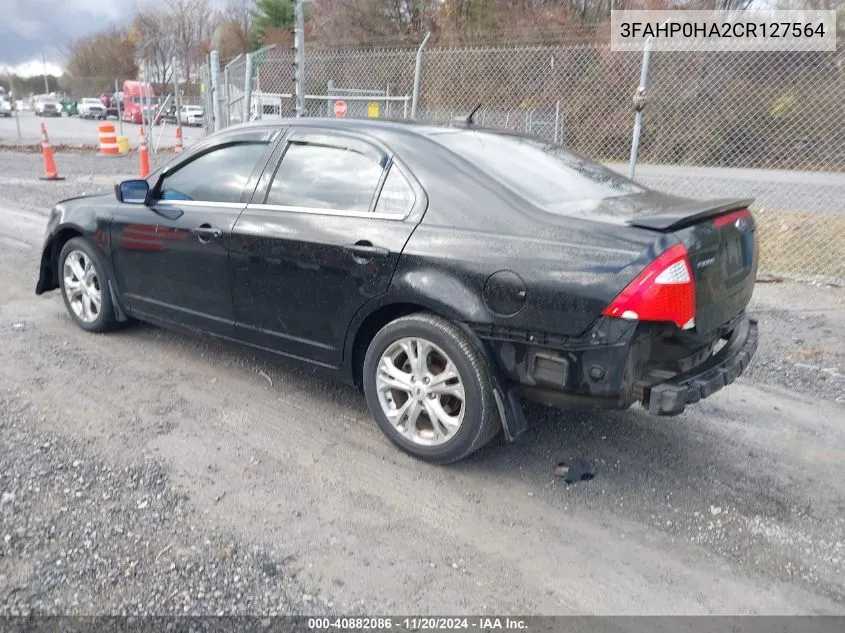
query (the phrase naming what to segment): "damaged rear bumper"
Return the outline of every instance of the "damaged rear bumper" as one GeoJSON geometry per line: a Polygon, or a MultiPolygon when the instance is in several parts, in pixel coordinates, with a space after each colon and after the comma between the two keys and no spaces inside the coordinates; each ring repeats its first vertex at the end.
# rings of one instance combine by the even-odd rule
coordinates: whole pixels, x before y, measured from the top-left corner
{"type": "Polygon", "coordinates": [[[693,370],[674,377],[647,390],[643,403],[650,413],[657,415],[676,415],[684,411],[686,405],[696,403],[735,381],[738,376],[746,369],[756,351],[758,342],[758,328],[756,320],[744,318],[736,327],[727,342],[719,351],[693,370]]]}
{"type": "Polygon", "coordinates": [[[757,348],[757,322],[742,314],[709,335],[681,332],[673,325],[647,323],[602,317],[589,331],[578,337],[568,338],[480,326],[473,329],[487,346],[511,392],[555,407],[587,409],[626,409],[638,401],[654,415],[674,415],[732,382],[745,370],[757,348]],[[723,347],[716,349],[719,341],[724,341],[723,347]]]}

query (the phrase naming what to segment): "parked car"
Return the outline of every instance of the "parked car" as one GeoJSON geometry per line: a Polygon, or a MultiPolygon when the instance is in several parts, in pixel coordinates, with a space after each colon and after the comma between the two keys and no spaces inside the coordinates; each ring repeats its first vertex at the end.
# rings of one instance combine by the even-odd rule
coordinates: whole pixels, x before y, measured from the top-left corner
{"type": "Polygon", "coordinates": [[[106,119],[106,107],[99,98],[82,98],[78,104],[79,116],[82,118],[104,120],[106,119]]]}
{"type": "Polygon", "coordinates": [[[0,95],[0,116],[7,117],[11,117],[14,110],[15,109],[14,104],[6,95],[0,95]]]}
{"type": "Polygon", "coordinates": [[[204,111],[202,106],[194,105],[184,105],[180,112],[180,117],[183,124],[190,126],[202,126],[204,122],[204,111]]]}
{"type": "Polygon", "coordinates": [[[54,96],[48,95],[41,95],[37,97],[36,96],[34,110],[36,115],[45,117],[49,116],[60,117],[62,114],[62,106],[58,99],[54,96]]]}
{"type": "Polygon", "coordinates": [[[745,312],[754,287],[758,258],[756,228],[746,200],[698,201],[653,191],[547,141],[460,124],[447,127],[360,120],[293,119],[235,126],[208,137],[143,180],[124,180],[113,193],[70,199],[55,205],[49,217],[36,294],[59,288],[72,320],[85,331],[102,332],[131,317],[160,325],[197,331],[310,363],[361,387],[374,419],[394,444],[419,458],[441,463],[464,458],[502,431],[509,440],[527,429],[520,398],[525,397],[564,407],[624,409],[639,401],[650,414],[674,415],[730,383],[746,368],[757,347],[757,324],[745,312]]]}

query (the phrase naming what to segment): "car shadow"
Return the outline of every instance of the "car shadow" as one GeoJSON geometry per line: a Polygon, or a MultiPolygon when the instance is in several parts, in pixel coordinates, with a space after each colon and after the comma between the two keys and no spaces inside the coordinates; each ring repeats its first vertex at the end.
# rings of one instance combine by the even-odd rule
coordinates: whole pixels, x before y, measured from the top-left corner
{"type": "MultiPolygon", "coordinates": [[[[623,499],[635,500],[644,519],[664,512],[667,500],[688,508],[706,509],[718,499],[737,502],[764,513],[784,515],[787,491],[766,473],[765,464],[754,465],[762,456],[720,432],[717,418],[731,414],[715,404],[697,405],[707,411],[682,414],[672,418],[651,416],[636,405],[627,411],[593,411],[561,410],[526,402],[523,409],[531,427],[513,443],[506,443],[501,434],[488,445],[462,461],[443,467],[414,461],[423,469],[446,469],[447,476],[459,479],[495,477],[500,483],[507,480],[551,495],[566,488],[566,501],[609,506],[623,499]],[[558,464],[582,457],[596,466],[594,479],[569,485],[552,473],[558,464]]],[[[140,323],[122,330],[118,335],[166,342],[186,347],[186,353],[203,355],[206,361],[260,375],[257,380],[271,379],[273,388],[297,391],[308,397],[327,399],[349,411],[350,416],[362,424],[373,424],[363,396],[356,388],[337,381],[323,371],[286,358],[211,337],[183,334],[140,323]]],[[[385,452],[398,450],[384,437],[385,452]]]]}

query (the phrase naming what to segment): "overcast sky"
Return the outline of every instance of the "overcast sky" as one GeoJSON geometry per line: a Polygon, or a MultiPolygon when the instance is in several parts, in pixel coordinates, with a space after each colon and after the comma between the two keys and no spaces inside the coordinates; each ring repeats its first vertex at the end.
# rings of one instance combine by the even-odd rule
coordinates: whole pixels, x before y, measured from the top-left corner
{"type": "Polygon", "coordinates": [[[41,72],[41,55],[45,56],[48,63],[48,73],[63,64],[65,47],[73,39],[112,24],[122,24],[130,19],[139,1],[135,0],[0,0],[0,67],[5,66],[18,70],[33,70],[37,73],[41,72]]]}

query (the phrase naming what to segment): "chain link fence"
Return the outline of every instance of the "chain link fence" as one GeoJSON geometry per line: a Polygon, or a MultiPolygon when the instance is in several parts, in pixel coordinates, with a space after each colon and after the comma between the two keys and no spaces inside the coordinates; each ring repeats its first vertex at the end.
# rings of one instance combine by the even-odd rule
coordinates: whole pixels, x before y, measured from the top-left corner
{"type": "MultiPolygon", "coordinates": [[[[637,179],[660,190],[699,198],[755,197],[754,210],[760,224],[762,272],[804,278],[845,279],[845,105],[845,53],[837,52],[652,53],[648,73],[648,88],[636,172],[637,179]]],[[[627,173],[635,114],[633,96],[639,83],[643,54],[635,52],[613,52],[603,45],[437,48],[423,52],[416,119],[444,123],[481,105],[475,119],[480,126],[512,129],[560,143],[589,158],[627,173]]],[[[417,49],[307,51],[305,67],[306,117],[336,116],[402,119],[411,117],[417,49]]],[[[218,129],[240,121],[294,116],[294,54],[286,50],[266,50],[234,60],[219,71],[220,121],[208,129],[218,129]]],[[[211,85],[211,68],[204,66],[203,85],[211,85]]],[[[209,113],[213,101],[206,91],[209,113]]]]}

